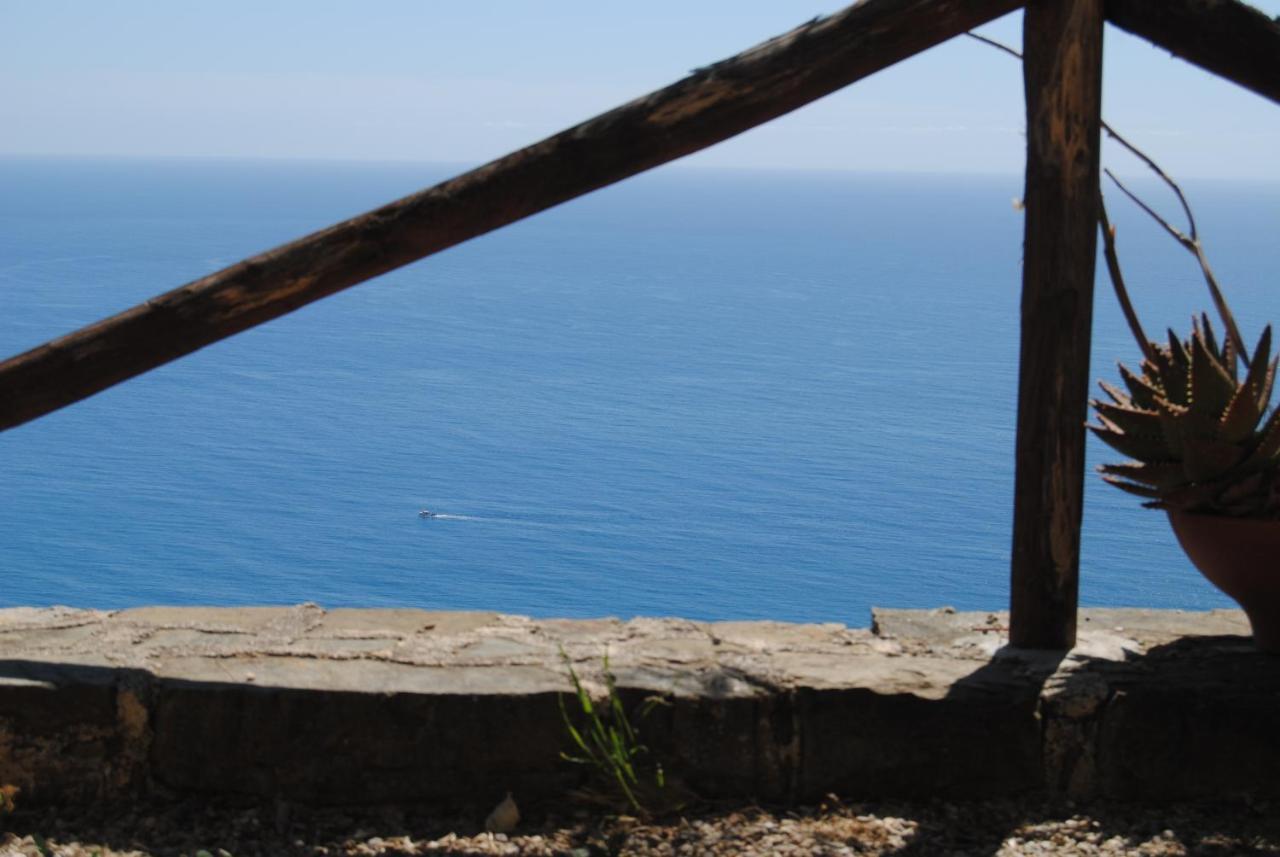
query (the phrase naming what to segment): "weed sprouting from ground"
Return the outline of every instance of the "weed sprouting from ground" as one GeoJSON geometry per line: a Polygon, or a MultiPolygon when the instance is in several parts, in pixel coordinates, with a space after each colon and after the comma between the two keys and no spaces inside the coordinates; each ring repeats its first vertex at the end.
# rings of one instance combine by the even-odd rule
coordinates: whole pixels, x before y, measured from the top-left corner
{"type": "MultiPolygon", "coordinates": [[[[588,797],[610,803],[624,803],[632,812],[647,816],[654,802],[661,802],[667,781],[662,767],[641,741],[639,731],[626,712],[619,695],[614,674],[610,670],[607,652],[603,659],[603,672],[607,693],[603,700],[595,701],[584,687],[565,652],[561,649],[561,656],[573,687],[578,717],[571,716],[563,693],[558,698],[562,719],[573,751],[560,753],[563,760],[588,767],[597,781],[598,791],[588,792],[588,797]]],[[[643,720],[653,708],[667,703],[661,697],[650,696],[639,706],[638,719],[643,720]]]]}

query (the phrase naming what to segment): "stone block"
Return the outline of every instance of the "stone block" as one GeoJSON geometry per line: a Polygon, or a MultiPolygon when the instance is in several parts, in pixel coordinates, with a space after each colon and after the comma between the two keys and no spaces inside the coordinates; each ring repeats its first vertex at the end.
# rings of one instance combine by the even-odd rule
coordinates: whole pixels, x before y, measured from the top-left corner
{"type": "Polygon", "coordinates": [[[558,757],[562,737],[558,708],[553,693],[512,696],[391,694],[220,686],[167,682],[158,687],[151,769],[157,781],[176,791],[265,796],[322,804],[431,800],[448,803],[500,798],[509,789],[533,795],[566,785],[565,771],[558,757]]]}
{"type": "Polygon", "coordinates": [[[0,783],[18,785],[27,801],[60,800],[85,801],[112,794],[119,795],[140,787],[145,776],[140,755],[146,749],[136,728],[136,696],[122,689],[120,681],[128,682],[135,677],[119,676],[108,670],[35,661],[0,660],[0,783]]]}

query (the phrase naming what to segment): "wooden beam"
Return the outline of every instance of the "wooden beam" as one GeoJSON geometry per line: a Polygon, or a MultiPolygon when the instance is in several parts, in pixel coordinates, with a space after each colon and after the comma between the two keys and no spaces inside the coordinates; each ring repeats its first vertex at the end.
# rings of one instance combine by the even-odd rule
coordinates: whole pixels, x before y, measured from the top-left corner
{"type": "Polygon", "coordinates": [[[1144,38],[1182,58],[1280,104],[1280,21],[1273,20],[1256,8],[1236,0],[1106,0],[1106,18],[1118,27],[1144,38]]]}
{"type": "Polygon", "coordinates": [[[0,363],[0,430],[17,426],[233,334],[278,317],[318,299],[596,189],[717,143],[786,113],[1020,6],[1019,0],[864,0],[830,17],[817,20],[694,73],[680,81],[444,183],[244,261],[0,363]]]}
{"type": "Polygon", "coordinates": [[[1026,212],[1017,429],[1010,635],[1013,646],[1064,650],[1075,644],[1092,298],[1096,254],[1103,9],[1101,0],[1030,0],[1024,15],[1024,77],[1027,115],[1026,212]]]}

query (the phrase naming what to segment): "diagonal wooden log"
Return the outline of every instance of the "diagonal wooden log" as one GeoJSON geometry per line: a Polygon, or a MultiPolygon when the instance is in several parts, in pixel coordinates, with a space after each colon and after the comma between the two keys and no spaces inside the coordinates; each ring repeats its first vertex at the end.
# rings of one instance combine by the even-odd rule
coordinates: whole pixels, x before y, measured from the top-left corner
{"type": "Polygon", "coordinates": [[[1067,649],[1075,644],[1091,322],[1096,246],[1101,114],[1102,0],[1029,0],[1024,15],[1024,75],[1027,117],[1026,212],[1021,319],[1010,628],[1010,643],[1024,648],[1067,649]]]}
{"type": "Polygon", "coordinates": [[[1236,0],[1106,0],[1106,18],[1114,25],[1144,38],[1182,58],[1280,104],[1280,21],[1273,20],[1258,9],[1236,0]]]}
{"type": "Polygon", "coordinates": [[[361,282],[540,211],[726,139],[786,113],[1020,6],[1019,0],[864,0],[830,17],[818,19],[556,135],[441,184],[244,261],[0,363],[0,430],[19,425],[219,340],[361,282]]]}

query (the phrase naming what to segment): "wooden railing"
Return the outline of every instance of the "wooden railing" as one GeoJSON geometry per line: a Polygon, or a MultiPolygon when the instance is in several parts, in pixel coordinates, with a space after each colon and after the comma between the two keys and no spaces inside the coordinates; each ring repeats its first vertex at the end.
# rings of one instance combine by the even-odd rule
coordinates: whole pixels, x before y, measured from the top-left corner
{"type": "MultiPolygon", "coordinates": [[[[1020,0],[863,0],[830,17],[815,20],[572,128],[433,187],[256,256],[0,363],[0,431],[21,425],[191,352],[403,265],[736,135],[1024,5],[1020,0]]],[[[1102,26],[1104,18],[1230,80],[1280,103],[1280,25],[1238,0],[1029,0],[1023,22],[1027,109],[1026,222],[1012,566],[1011,641],[1018,646],[1061,649],[1074,645],[1098,178],[1102,26]]]]}

